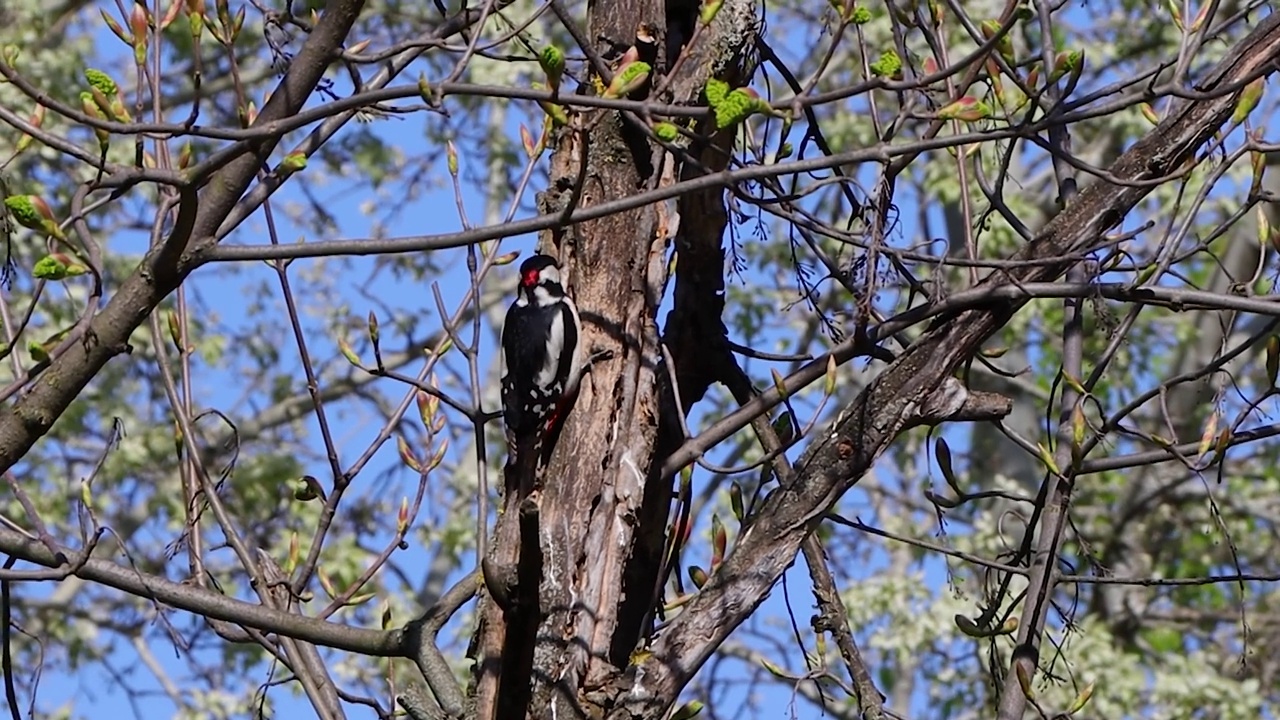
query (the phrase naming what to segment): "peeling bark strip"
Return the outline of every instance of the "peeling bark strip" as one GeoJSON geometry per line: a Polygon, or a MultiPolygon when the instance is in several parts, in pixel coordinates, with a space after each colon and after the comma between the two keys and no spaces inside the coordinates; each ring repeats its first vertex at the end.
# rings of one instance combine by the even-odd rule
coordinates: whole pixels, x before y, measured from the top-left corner
{"type": "MultiPolygon", "coordinates": [[[[661,391],[658,433],[633,543],[623,580],[623,599],[612,654],[624,668],[632,651],[651,634],[656,609],[663,601],[663,589],[671,569],[664,566],[674,476],[662,473],[665,461],[685,440],[683,418],[724,373],[724,366],[734,364],[722,318],[724,307],[724,242],[729,216],[723,187],[688,192],[659,206],[659,219],[674,244],[676,260],[672,306],[665,319],[662,339],[673,364],[659,378],[661,391]],[[673,394],[670,379],[674,373],[677,392],[673,394]]],[[[686,58],[665,102],[696,103],[708,79],[715,77],[734,87],[747,84],[756,66],[750,50],[760,25],[753,0],[730,0],[722,6],[713,25],[692,45],[683,47],[686,58]]],[[[738,128],[717,131],[711,117],[694,126],[694,135],[707,139],[693,142],[686,151],[698,162],[664,164],[659,185],[663,187],[727,169],[738,128]]],[[[695,27],[700,7],[695,2],[677,10],[667,5],[669,28],[695,27]]],[[[674,40],[690,41],[688,32],[680,39],[671,28],[667,47],[675,54],[674,40]]]]}
{"type": "MultiPolygon", "coordinates": [[[[735,547],[709,581],[657,638],[649,658],[629,668],[623,686],[616,688],[618,705],[610,710],[609,720],[635,720],[661,717],[711,654],[760,604],[783,572],[793,563],[802,541],[816,528],[829,508],[865,473],[902,430],[920,421],[919,410],[957,366],[974,355],[985,341],[1010,319],[1026,300],[1015,300],[996,306],[969,310],[938,321],[864,390],[838,417],[833,426],[796,461],[796,483],[770,493],[755,520],[743,530],[735,547]]],[[[1099,179],[1081,192],[1075,203],[1056,216],[1035,239],[1012,257],[1017,260],[1050,259],[1089,251],[1103,242],[1103,233],[1118,224],[1160,179],[1178,170],[1231,116],[1240,87],[1252,78],[1271,72],[1280,56],[1280,14],[1272,14],[1218,64],[1198,89],[1206,93],[1234,89],[1219,97],[1185,102],[1113,164],[1109,172],[1124,185],[1099,179]]],[[[990,275],[981,285],[989,286],[1055,279],[1066,271],[1070,263],[1062,262],[1024,267],[990,275]]]]}

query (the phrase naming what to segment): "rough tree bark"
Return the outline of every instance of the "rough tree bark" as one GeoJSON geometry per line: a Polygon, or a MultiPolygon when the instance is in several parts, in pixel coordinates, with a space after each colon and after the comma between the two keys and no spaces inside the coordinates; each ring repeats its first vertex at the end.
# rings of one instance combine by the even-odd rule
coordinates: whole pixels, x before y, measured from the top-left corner
{"type": "MultiPolygon", "coordinates": [[[[598,717],[613,700],[596,692],[609,687],[647,635],[663,568],[661,560],[672,482],[661,473],[664,458],[684,441],[655,318],[668,281],[668,250],[677,245],[677,301],[668,322],[668,344],[686,407],[702,397],[715,375],[702,367],[706,359],[727,352],[720,312],[723,306],[723,237],[727,216],[720,187],[704,192],[544,233],[539,246],[561,260],[584,323],[583,348],[610,352],[609,359],[592,367],[535,493],[523,499],[509,483],[485,573],[488,592],[504,597],[484,599],[475,646],[478,717],[488,718],[598,717]]],[[[655,67],[654,79],[639,94],[661,92],[664,102],[694,103],[711,75],[739,85],[750,70],[743,58],[756,33],[755,6],[744,0],[727,1],[711,26],[693,34],[699,4],[606,0],[592,6],[585,36],[598,40],[595,50],[607,62],[633,46],[655,67]],[[694,41],[673,76],[663,78],[691,37],[694,41]]],[[[693,131],[714,137],[689,148],[690,165],[648,138],[638,117],[603,112],[578,115],[559,134],[551,172],[551,186],[539,199],[546,213],[590,207],[726,166],[734,134],[699,125],[693,131]]]]}

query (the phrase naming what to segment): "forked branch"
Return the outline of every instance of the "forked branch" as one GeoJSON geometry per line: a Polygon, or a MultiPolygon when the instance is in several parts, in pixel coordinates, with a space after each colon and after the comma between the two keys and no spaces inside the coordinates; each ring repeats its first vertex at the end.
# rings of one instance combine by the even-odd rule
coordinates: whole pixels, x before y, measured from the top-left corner
{"type": "MultiPolygon", "coordinates": [[[[1007,323],[1026,300],[1014,299],[1005,304],[975,308],[938,318],[927,331],[864,390],[795,464],[796,482],[769,495],[756,519],[744,528],[737,545],[709,581],[655,641],[650,656],[628,669],[623,703],[608,715],[613,720],[655,717],[670,707],[686,684],[720,644],[760,605],[774,584],[794,560],[802,543],[844,492],[851,488],[903,430],[919,422],[919,411],[957,366],[977,354],[981,344],[1007,323]]],[[[1100,179],[1084,189],[1074,203],[1056,216],[1012,260],[1043,260],[1045,264],[1021,265],[990,275],[979,287],[1051,280],[1061,276],[1073,262],[1061,258],[1087,251],[1105,242],[1104,233],[1118,224],[1162,179],[1180,170],[1225,123],[1234,110],[1239,91],[1214,95],[1213,90],[1238,87],[1271,71],[1280,55],[1280,16],[1271,15],[1226,55],[1197,88],[1210,96],[1184,102],[1110,167],[1110,176],[1120,183],[1100,179]]]]}

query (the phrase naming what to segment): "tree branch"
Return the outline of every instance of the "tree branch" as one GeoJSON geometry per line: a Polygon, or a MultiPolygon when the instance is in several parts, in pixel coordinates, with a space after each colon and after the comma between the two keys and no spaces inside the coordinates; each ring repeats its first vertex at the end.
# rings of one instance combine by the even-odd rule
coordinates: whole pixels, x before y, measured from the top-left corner
{"type": "MultiPolygon", "coordinates": [[[[614,720],[658,716],[673,704],[679,693],[721,642],[755,610],[794,558],[802,543],[837,500],[866,472],[902,430],[919,422],[919,409],[942,383],[1026,302],[1012,299],[1007,305],[973,309],[942,317],[863,391],[796,463],[797,481],[768,495],[757,518],[744,528],[732,553],[657,639],[648,658],[629,668],[621,705],[608,715],[614,720]]],[[[991,274],[981,286],[1041,281],[1060,276],[1070,263],[1055,258],[1084,251],[1104,241],[1104,233],[1120,222],[1153,187],[1149,182],[1178,170],[1227,121],[1235,107],[1236,93],[1182,104],[1114,163],[1109,172],[1122,183],[1100,179],[1085,189],[1074,203],[1056,216],[1014,259],[1047,261],[1044,265],[1021,267],[991,274]]],[[[1272,15],[1232,49],[1210,74],[1201,89],[1211,90],[1270,71],[1280,52],[1280,15],[1272,15]]]]}
{"type": "MultiPolygon", "coordinates": [[[[174,227],[167,240],[147,252],[138,269],[131,274],[105,308],[91,322],[85,341],[74,344],[42,373],[25,396],[0,415],[0,472],[12,468],[48,430],[103,366],[116,355],[130,352],[129,337],[160,302],[181,282],[189,270],[180,270],[181,260],[190,248],[214,236],[279,140],[268,139],[244,148],[247,152],[218,170],[198,199],[193,191],[185,191],[174,227]]],[[[362,0],[329,0],[319,22],[255,122],[264,123],[293,115],[300,110],[327,68],[334,51],[341,46],[364,4],[362,0]]]]}
{"type": "MultiPolygon", "coordinates": [[[[852,678],[861,716],[867,720],[880,720],[884,714],[883,697],[875,685],[870,672],[858,648],[849,625],[848,615],[828,565],[825,551],[816,535],[810,534],[800,545],[813,583],[813,590],[819,613],[812,618],[813,629],[816,634],[830,633],[835,639],[838,650],[852,678]]],[[[774,456],[772,465],[780,484],[785,488],[795,482],[794,470],[783,454],[782,443],[767,414],[763,413],[751,422],[763,449],[774,456]]],[[[721,379],[739,403],[744,404],[750,401],[755,393],[748,377],[734,359],[730,358],[728,363],[720,367],[721,379]]]]}
{"type": "MultiPolygon", "coordinates": [[[[84,559],[80,553],[65,551],[77,577],[210,618],[325,646],[378,657],[409,657],[405,631],[378,631],[336,624],[239,600],[188,583],[177,583],[108,561],[94,558],[84,559]]],[[[60,562],[44,545],[11,530],[0,528],[0,552],[49,568],[60,567],[60,562]]]]}

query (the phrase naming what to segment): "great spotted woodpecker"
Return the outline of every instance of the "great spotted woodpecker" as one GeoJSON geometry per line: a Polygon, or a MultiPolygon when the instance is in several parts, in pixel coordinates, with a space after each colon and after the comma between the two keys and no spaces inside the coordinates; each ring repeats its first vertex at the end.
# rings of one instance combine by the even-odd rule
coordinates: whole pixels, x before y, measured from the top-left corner
{"type": "Polygon", "coordinates": [[[516,299],[507,312],[501,336],[502,375],[501,392],[510,464],[533,468],[546,435],[557,425],[576,391],[583,371],[582,353],[580,348],[581,324],[575,304],[567,295],[561,281],[560,269],[553,257],[540,254],[526,259],[521,266],[516,299]]]}

